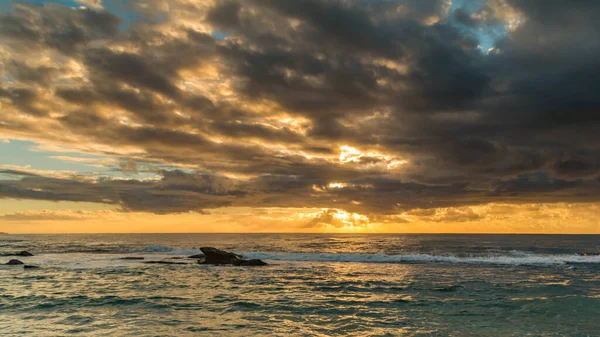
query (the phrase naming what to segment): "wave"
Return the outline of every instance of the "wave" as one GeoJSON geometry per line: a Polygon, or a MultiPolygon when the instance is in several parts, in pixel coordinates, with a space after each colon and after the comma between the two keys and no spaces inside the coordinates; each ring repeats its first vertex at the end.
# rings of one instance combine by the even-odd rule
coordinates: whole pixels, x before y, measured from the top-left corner
{"type": "MultiPolygon", "coordinates": [[[[554,254],[540,254],[524,251],[505,251],[497,250],[478,253],[446,253],[442,252],[430,254],[418,253],[409,253],[394,255],[371,253],[329,253],[307,252],[272,252],[268,251],[250,252],[232,250],[248,258],[276,261],[338,262],[377,263],[445,263],[515,265],[562,265],[566,263],[573,264],[600,264],[600,255],[554,254]]],[[[202,253],[198,248],[182,248],[157,245],[151,245],[141,249],[130,249],[123,247],[116,249],[84,249],[77,247],[72,250],[68,249],[58,252],[43,252],[45,253],[123,253],[150,254],[182,256],[188,256],[202,253]]],[[[11,253],[0,252],[0,256],[11,253]]]]}
{"type": "Polygon", "coordinates": [[[389,255],[385,254],[345,254],[323,253],[295,253],[273,252],[253,252],[251,253],[240,253],[247,257],[267,260],[296,261],[333,262],[389,263],[454,263],[477,264],[525,265],[549,265],[570,263],[581,264],[600,264],[600,256],[560,255],[536,254],[525,252],[510,253],[505,255],[474,255],[470,256],[415,254],[389,255]]]}
{"type": "MultiPolygon", "coordinates": [[[[567,263],[576,264],[600,264],[600,256],[596,255],[590,256],[584,256],[572,254],[536,254],[531,252],[515,251],[499,251],[479,254],[441,254],[437,255],[417,253],[396,255],[378,254],[340,253],[312,253],[290,252],[238,252],[245,257],[255,259],[282,261],[332,262],[388,263],[454,263],[477,264],[522,265],[558,265],[567,263]]],[[[199,248],[188,249],[168,247],[157,245],[152,245],[144,248],[141,252],[148,253],[158,253],[172,255],[191,255],[199,253],[199,248]]]]}
{"type": "Polygon", "coordinates": [[[192,255],[197,254],[202,252],[196,248],[189,249],[169,247],[158,245],[151,245],[146,247],[142,250],[137,252],[150,253],[161,253],[171,255],[192,255]]]}

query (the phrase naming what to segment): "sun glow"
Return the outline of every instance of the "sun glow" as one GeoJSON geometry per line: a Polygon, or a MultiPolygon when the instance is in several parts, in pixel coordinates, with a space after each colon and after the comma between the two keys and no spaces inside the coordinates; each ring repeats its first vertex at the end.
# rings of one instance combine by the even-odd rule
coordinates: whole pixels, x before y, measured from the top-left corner
{"type": "Polygon", "coordinates": [[[383,170],[390,170],[409,163],[408,161],[391,155],[374,151],[364,152],[356,148],[345,145],[340,147],[339,161],[344,164],[351,163],[359,164],[363,168],[377,168],[383,170]]]}
{"type": "Polygon", "coordinates": [[[331,183],[327,186],[330,188],[343,188],[348,186],[348,184],[344,183],[340,183],[334,182],[336,183],[331,183]]]}
{"type": "Polygon", "coordinates": [[[341,152],[339,157],[339,161],[343,163],[354,162],[358,162],[360,158],[362,155],[361,151],[355,148],[348,146],[340,146],[341,152]]]}

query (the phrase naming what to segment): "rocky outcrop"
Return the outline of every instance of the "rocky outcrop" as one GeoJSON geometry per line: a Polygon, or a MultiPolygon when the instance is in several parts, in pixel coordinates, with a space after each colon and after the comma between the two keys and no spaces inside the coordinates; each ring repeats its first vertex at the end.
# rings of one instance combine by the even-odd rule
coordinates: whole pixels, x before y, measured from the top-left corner
{"type": "Polygon", "coordinates": [[[24,263],[22,261],[14,259],[12,259],[5,264],[6,265],[24,265],[24,263]]]}
{"type": "Polygon", "coordinates": [[[39,266],[31,265],[24,265],[24,269],[37,269],[41,268],[39,266]]]}
{"type": "Polygon", "coordinates": [[[259,259],[252,259],[248,260],[239,260],[233,263],[236,266],[262,266],[267,265],[267,263],[259,259]]]}
{"type": "Polygon", "coordinates": [[[214,265],[228,264],[238,266],[258,266],[267,265],[267,263],[257,259],[249,260],[242,258],[244,257],[235,253],[221,250],[211,247],[203,247],[199,249],[204,253],[205,256],[204,260],[200,260],[199,263],[204,264],[216,264],[214,265]]]}
{"type": "Polygon", "coordinates": [[[221,250],[211,247],[203,247],[199,249],[204,253],[205,257],[203,264],[234,264],[234,262],[242,260],[243,256],[234,253],[221,250]]]}
{"type": "Polygon", "coordinates": [[[203,258],[206,256],[203,254],[196,254],[194,255],[188,256],[189,259],[198,259],[203,258]]]}

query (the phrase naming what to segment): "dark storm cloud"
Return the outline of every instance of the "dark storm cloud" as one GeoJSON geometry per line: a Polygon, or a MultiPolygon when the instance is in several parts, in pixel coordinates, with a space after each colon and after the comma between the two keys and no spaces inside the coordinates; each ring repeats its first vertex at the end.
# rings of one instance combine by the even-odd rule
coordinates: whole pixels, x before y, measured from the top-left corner
{"type": "Polygon", "coordinates": [[[595,153],[588,156],[577,156],[562,158],[553,163],[552,169],[556,175],[567,178],[581,178],[588,177],[600,174],[599,153],[595,153]]]}
{"type": "Polygon", "coordinates": [[[175,98],[179,96],[178,90],[171,82],[169,78],[158,69],[154,68],[137,55],[128,53],[116,53],[106,49],[91,49],[85,56],[85,63],[93,76],[106,76],[113,80],[120,80],[135,87],[144,88],[175,98]]]}
{"type": "Polygon", "coordinates": [[[600,44],[597,39],[600,28],[597,18],[600,13],[600,6],[594,1],[583,1],[575,3],[563,1],[507,1],[526,17],[525,22],[512,34],[498,40],[495,45],[501,52],[490,57],[489,69],[495,75],[499,94],[496,99],[491,99],[488,109],[499,114],[503,111],[513,111],[507,117],[516,117],[521,126],[533,131],[568,125],[575,127],[582,123],[598,123],[597,107],[600,101],[596,94],[599,62],[600,44]]]}
{"type": "Polygon", "coordinates": [[[0,14],[0,41],[18,49],[32,49],[49,48],[56,49],[66,54],[72,53],[76,47],[95,39],[113,36],[117,33],[121,18],[105,11],[98,11],[87,9],[71,9],[55,4],[46,4],[42,6],[15,5],[10,11],[0,14]]]}
{"type": "Polygon", "coordinates": [[[35,83],[43,85],[46,84],[46,85],[50,83],[57,70],[56,68],[49,67],[45,66],[37,67],[31,67],[24,63],[14,60],[7,64],[6,70],[13,80],[15,81],[27,83],[35,83]]]}
{"type": "MultiPolygon", "coordinates": [[[[188,3],[183,0],[171,3],[168,14],[150,2],[139,16],[162,19],[128,24],[128,28],[119,30],[121,19],[103,10],[72,9],[57,5],[35,6],[20,5],[0,15],[0,69],[8,79],[0,85],[0,103],[10,112],[0,118],[0,130],[71,145],[81,143],[137,150],[135,161],[179,165],[198,172],[161,171],[159,181],[100,181],[96,183],[35,177],[1,181],[3,197],[100,202],[121,205],[122,209],[169,213],[229,206],[330,207],[383,215],[418,208],[450,207],[493,202],[556,202],[591,201],[599,198],[600,108],[599,88],[600,70],[600,4],[595,1],[488,0],[475,13],[464,7],[450,11],[448,1],[341,1],[317,0],[283,1],[258,0],[188,3]],[[480,50],[482,35],[494,36],[493,50],[480,50]],[[342,160],[343,145],[361,150],[354,158],[342,160]],[[32,58],[32,51],[48,53],[48,58],[32,58]],[[341,188],[329,188],[331,182],[345,183],[341,188]],[[227,174],[245,179],[223,178],[227,174]]],[[[474,219],[472,214],[459,213],[455,218],[474,219]]]]}
{"type": "Polygon", "coordinates": [[[207,209],[229,206],[298,207],[341,208],[371,216],[390,215],[414,209],[427,209],[482,204],[495,201],[510,202],[560,202],[567,198],[572,202],[585,202],[594,201],[600,192],[600,182],[572,181],[553,179],[544,174],[521,176],[517,179],[495,182],[493,190],[471,189],[465,184],[439,186],[403,182],[395,179],[367,178],[348,180],[348,185],[341,187],[331,187],[315,178],[284,175],[266,175],[250,180],[239,180],[211,174],[187,173],[179,170],[169,171],[162,170],[158,180],[124,180],[102,179],[91,181],[75,176],[71,178],[58,178],[41,176],[25,172],[11,171],[10,175],[22,175],[21,180],[0,180],[0,196],[4,198],[103,203],[117,206],[124,211],[137,211],[161,214],[195,211],[202,212],[207,209]]]}
{"type": "Polygon", "coordinates": [[[35,104],[38,98],[38,90],[33,88],[19,87],[11,87],[7,88],[0,88],[0,98],[9,102],[15,107],[24,113],[41,116],[47,114],[47,111],[43,108],[40,107],[35,104]]]}
{"type": "Polygon", "coordinates": [[[240,27],[239,11],[241,7],[240,3],[233,1],[223,1],[223,2],[214,7],[207,13],[206,18],[209,21],[213,23],[218,27],[227,29],[230,28],[240,27]]]}
{"type": "Polygon", "coordinates": [[[209,175],[194,175],[186,174],[180,171],[162,171],[162,179],[155,181],[121,180],[101,179],[97,181],[76,180],[65,178],[46,177],[25,172],[11,171],[5,173],[24,176],[19,180],[0,180],[0,196],[4,198],[47,200],[58,201],[91,202],[118,205],[124,210],[133,211],[142,211],[162,214],[175,212],[200,211],[205,208],[212,208],[225,206],[232,203],[231,199],[244,195],[244,192],[235,189],[235,186],[228,182],[226,178],[221,178],[209,175]]]}
{"type": "Polygon", "coordinates": [[[457,8],[453,13],[453,18],[460,23],[467,26],[472,27],[476,26],[477,24],[477,20],[476,20],[472,17],[472,13],[471,13],[466,10],[462,8],[457,8]]]}

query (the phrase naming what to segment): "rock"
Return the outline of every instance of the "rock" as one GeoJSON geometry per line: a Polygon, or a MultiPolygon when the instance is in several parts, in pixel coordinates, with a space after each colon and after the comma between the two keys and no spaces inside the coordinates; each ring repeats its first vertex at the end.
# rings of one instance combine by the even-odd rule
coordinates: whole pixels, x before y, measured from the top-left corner
{"type": "Polygon", "coordinates": [[[24,269],[37,269],[41,268],[39,266],[31,265],[24,265],[24,269]]]}
{"type": "Polygon", "coordinates": [[[234,262],[233,264],[237,266],[261,266],[268,265],[267,263],[259,259],[251,259],[249,260],[239,260],[234,262]]]}
{"type": "Polygon", "coordinates": [[[211,247],[203,247],[199,249],[204,253],[205,259],[198,262],[201,264],[231,264],[237,266],[261,266],[268,264],[258,259],[254,259],[248,260],[243,258],[243,256],[234,253],[221,250],[211,247]]]}
{"type": "Polygon", "coordinates": [[[33,254],[27,251],[21,251],[14,255],[16,256],[25,257],[29,257],[34,256],[33,254]]]}
{"type": "Polygon", "coordinates": [[[185,265],[190,263],[179,262],[165,261],[148,261],[143,263],[148,264],[158,264],[175,265],[185,265]]]}
{"type": "Polygon", "coordinates": [[[198,254],[194,255],[188,256],[189,259],[198,259],[203,258],[206,256],[203,254],[198,254]]]}
{"type": "Polygon", "coordinates": [[[120,260],[143,260],[146,258],[142,257],[124,257],[120,258],[120,260]]]}
{"type": "Polygon", "coordinates": [[[211,247],[203,247],[199,249],[205,254],[205,259],[201,264],[233,264],[237,261],[243,260],[243,256],[230,252],[228,252],[211,247]]]}
{"type": "Polygon", "coordinates": [[[10,261],[5,264],[6,265],[24,265],[24,263],[20,261],[15,259],[11,259],[10,261]]]}

